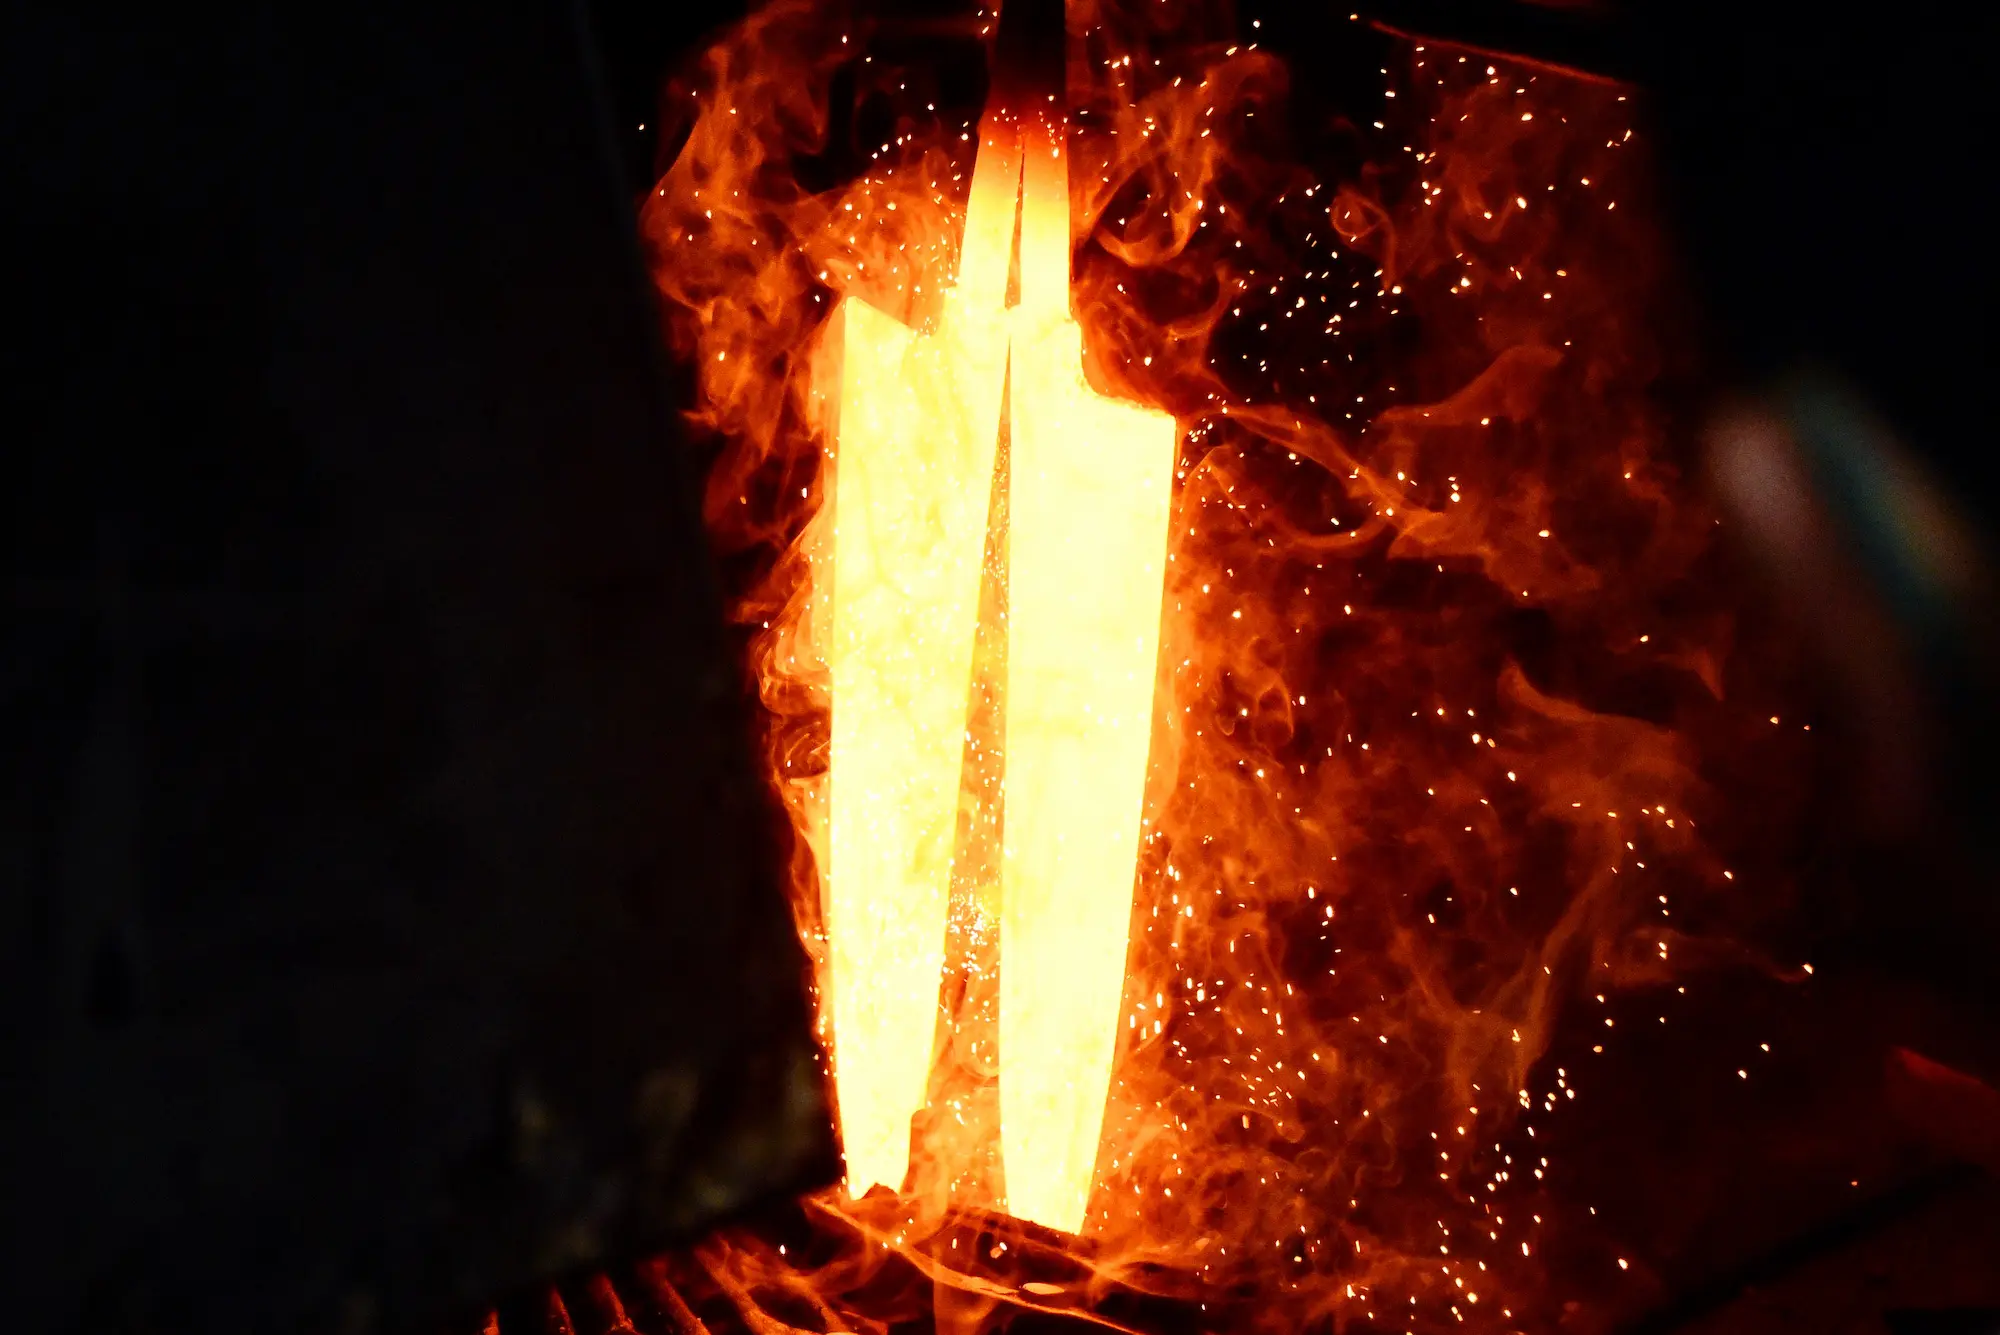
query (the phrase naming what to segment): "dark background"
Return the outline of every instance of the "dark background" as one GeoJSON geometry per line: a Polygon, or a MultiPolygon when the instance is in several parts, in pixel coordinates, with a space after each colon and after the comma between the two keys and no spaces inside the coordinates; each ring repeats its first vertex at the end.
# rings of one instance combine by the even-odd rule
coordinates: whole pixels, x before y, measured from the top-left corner
{"type": "Polygon", "coordinates": [[[725,1211],[828,1179],[834,1164],[804,998],[804,965],[774,871],[771,833],[676,433],[651,303],[581,14],[559,0],[521,5],[314,5],[210,11],[11,10],[0,35],[9,345],[1,470],[0,988],[6,1328],[24,1331],[368,1331],[686,1237],[725,1211]]]}

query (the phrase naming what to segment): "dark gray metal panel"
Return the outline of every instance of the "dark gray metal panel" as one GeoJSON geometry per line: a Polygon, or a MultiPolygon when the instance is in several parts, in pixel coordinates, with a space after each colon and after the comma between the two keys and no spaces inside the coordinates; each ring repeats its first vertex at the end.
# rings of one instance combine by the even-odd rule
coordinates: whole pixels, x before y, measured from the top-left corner
{"type": "Polygon", "coordinates": [[[9,315],[17,338],[0,468],[7,608],[0,676],[0,985],[4,1015],[8,1329],[365,1331],[658,1244],[753,1199],[825,1178],[833,1156],[803,995],[804,965],[776,883],[778,830],[750,769],[744,706],[707,576],[612,148],[602,132],[575,14],[550,0],[519,6],[430,3],[104,17],[63,6],[6,20],[9,315]]]}

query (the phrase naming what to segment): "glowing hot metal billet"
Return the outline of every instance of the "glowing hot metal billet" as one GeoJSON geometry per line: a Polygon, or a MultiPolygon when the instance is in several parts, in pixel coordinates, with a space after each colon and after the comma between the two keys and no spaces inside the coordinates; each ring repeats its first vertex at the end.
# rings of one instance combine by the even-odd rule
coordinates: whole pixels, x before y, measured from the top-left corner
{"type": "Polygon", "coordinates": [[[1007,353],[1003,299],[1019,169],[1018,142],[1007,138],[983,140],[969,206],[958,282],[934,331],[920,335],[858,300],[845,300],[838,314],[843,345],[834,476],[831,674],[832,715],[826,903],[837,1098],[850,1189],[857,1194],[878,1183],[899,1189],[906,1173],[910,1118],[923,1106],[935,1023],[981,568],[1007,353]]]}
{"type": "Polygon", "coordinates": [[[834,486],[831,803],[827,902],[837,1094],[852,1192],[903,1181],[911,1117],[923,1106],[934,1030],[982,547],[1003,387],[1011,363],[1011,460],[1000,1018],[1001,1141],[1010,1212],[1054,1228],[1078,1230],[1088,1201],[1116,1037],[1148,749],[1176,433],[1172,418],[1098,396],[1081,376],[1081,332],[1070,315],[1067,168],[1061,119],[988,115],[977,159],[957,285],[934,332],[917,334],[852,299],[841,310],[844,344],[834,486]],[[1004,311],[1004,282],[1018,206],[1020,305],[1004,311]]]}

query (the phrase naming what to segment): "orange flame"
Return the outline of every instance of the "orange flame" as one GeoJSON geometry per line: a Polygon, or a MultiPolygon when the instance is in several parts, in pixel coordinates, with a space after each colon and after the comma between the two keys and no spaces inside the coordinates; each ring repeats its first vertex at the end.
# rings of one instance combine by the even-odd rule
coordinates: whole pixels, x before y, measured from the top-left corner
{"type": "MultiPolygon", "coordinates": [[[[1061,1224],[1076,1214],[1075,1188],[1031,1199],[1019,1177],[1007,984],[1056,967],[1015,959],[1016,799],[1033,745],[1015,694],[1033,659],[1081,632],[1023,625],[1036,582],[1089,573],[1059,557],[1066,478],[1043,519],[1024,518],[1023,458],[1082,469],[1093,457],[1034,432],[1063,390],[1030,387],[1077,365],[1109,395],[1159,405],[1178,421],[1154,726],[1137,883],[1092,871],[1092,891],[1133,897],[1111,1090],[1076,1255],[1135,1284],[1258,1287],[1254,1324],[1389,1315],[1424,1325],[1552,1325],[1563,1299],[1541,1267],[1550,1242],[1595,1256],[1584,1209],[1549,1192],[1547,1156],[1579,1073],[1542,1060],[1574,997],[1661,982],[1690,954],[1675,926],[1729,889],[1694,828],[1708,800],[1688,719],[1718,707],[1729,609],[1695,580],[1712,525],[1674,467],[1654,390],[1672,351],[1625,91],[1407,42],[1395,49],[1379,133],[1362,117],[1340,129],[1365,160],[1337,174],[1302,161],[1282,133],[1287,71],[1197,0],[1072,7],[1067,264],[1021,262],[1022,305],[1042,272],[1072,272],[1075,332],[1015,346],[1004,586],[988,541],[984,590],[973,590],[975,521],[957,518],[933,575],[986,630],[951,647],[931,719],[968,720],[964,752],[931,720],[921,761],[882,762],[892,780],[924,795],[921,930],[943,943],[843,982],[841,838],[826,857],[829,749],[836,805],[845,768],[839,535],[828,533],[827,442],[847,469],[856,440],[824,328],[843,297],[850,354],[860,301],[924,334],[882,330],[880,347],[947,338],[972,272],[975,138],[923,63],[872,59],[862,26],[812,0],[779,0],[715,46],[687,103],[692,133],[645,212],[658,277],[716,449],[706,517],[742,595],[752,671],[769,718],[770,772],[798,830],[795,904],[831,1016],[852,1184],[901,1179],[908,1211],[871,1237],[920,1247],[945,1203],[1008,1200],[1018,1213],[1061,1224]],[[903,1012],[905,1070],[864,1138],[846,1083],[857,1054],[841,1027],[869,980],[903,1012]],[[888,124],[851,180],[829,171],[828,109],[837,72],[888,124]],[[1003,716],[1009,803],[1003,828],[991,789],[1003,716]],[[907,1176],[894,1136],[919,1112],[907,1176]],[[1007,1182],[975,1161],[999,1139],[1007,1182]]],[[[951,432],[950,494],[955,514],[984,516],[985,442],[951,432]]]]}

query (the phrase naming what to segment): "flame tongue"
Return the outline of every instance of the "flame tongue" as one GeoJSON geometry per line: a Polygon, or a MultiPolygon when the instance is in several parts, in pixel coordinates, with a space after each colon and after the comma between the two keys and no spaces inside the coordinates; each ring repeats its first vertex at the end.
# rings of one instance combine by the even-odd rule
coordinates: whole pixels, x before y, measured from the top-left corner
{"type": "Polygon", "coordinates": [[[837,1091],[852,1190],[901,1185],[908,1166],[908,1125],[924,1102],[935,1020],[986,511],[1007,370],[1011,367],[1011,468],[1000,1036],[1001,1140],[1010,1210],[1068,1232],[1080,1228],[1091,1184],[1116,1039],[1150,730],[1175,433],[1173,419],[1097,396],[1082,380],[1080,331],[1069,315],[1068,181],[1062,119],[1049,111],[1016,119],[1002,110],[985,118],[956,285],[934,332],[918,335],[857,300],[845,303],[833,553],[833,719],[828,904],[837,1091]],[[1000,307],[1017,207],[1020,239],[1020,306],[1000,307]]]}
{"type": "MultiPolygon", "coordinates": [[[[1701,780],[1776,732],[1752,667],[1726,643],[1748,627],[1705,554],[1714,525],[1671,463],[1658,376],[1687,358],[1671,337],[1628,93],[1419,44],[1384,53],[1380,135],[1294,136],[1320,101],[1266,50],[1237,45],[1227,6],[1094,6],[1069,47],[1069,150],[1041,157],[994,108],[1055,109],[1002,77],[975,148],[952,64],[861,52],[846,7],[773,0],[711,54],[690,140],[645,214],[676,338],[701,380],[698,424],[727,442],[710,475],[707,522],[738,575],[769,737],[768,774],[793,816],[796,907],[820,986],[854,1188],[901,1187],[828,1210],[876,1224],[869,1244],[983,1276],[1062,1279],[1018,1255],[1040,1224],[958,1226],[993,1205],[1070,1227],[1086,1191],[1089,1238],[1049,1241],[1065,1258],[1208,1302],[1201,1323],[1248,1330],[1396,1320],[1395,1329],[1548,1328],[1622,1310],[1608,1228],[1578,1192],[1623,1167],[1608,1141],[1558,1175],[1567,1118],[1605,1115],[1577,1084],[1640,1029],[1683,1033],[1672,1013],[1632,1026],[1612,990],[1673,980],[1710,927],[1762,909],[1694,826],[1730,809],[1701,780]],[[1075,380],[1075,310],[1094,370],[1178,414],[1160,697],[1144,842],[1117,740],[1140,712],[1154,520],[1118,509],[1166,481],[1168,433],[1149,457],[1075,380]],[[864,176],[820,190],[791,164],[824,164],[835,81],[853,78],[856,108],[902,109],[864,176]],[[1020,307],[1004,311],[1016,222],[1022,232],[1020,307]],[[1124,1005],[1110,1034],[1094,1011],[1122,972],[1124,1005]],[[1069,256],[1062,181],[1089,244],[1069,256]],[[964,241],[951,214],[978,153],[964,241]],[[823,342],[829,288],[851,294],[823,342]],[[1102,1113],[1102,1061],[1115,1037],[1118,1057],[1102,1113]],[[1220,1318],[1216,1291],[1245,1293],[1244,1307],[1220,1318]]],[[[874,1263],[800,1261],[770,1260],[788,1311],[802,1280],[840,1312],[809,1324],[846,1329],[890,1319],[874,1263]]],[[[938,1321],[974,1335],[973,1306],[940,1297],[938,1321]]]]}

